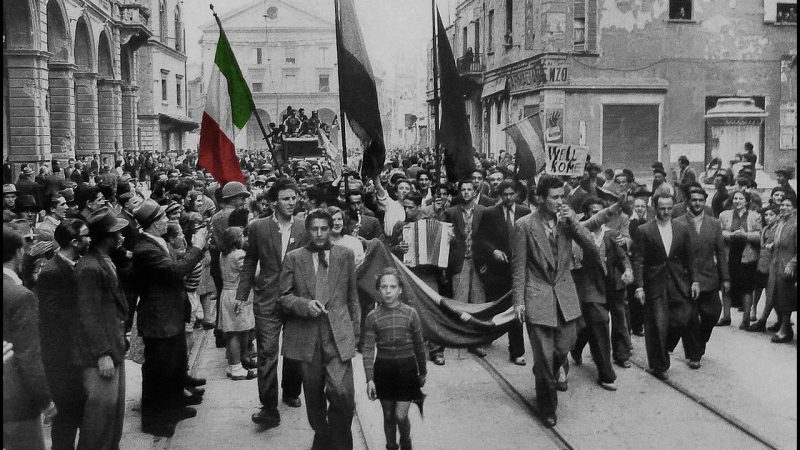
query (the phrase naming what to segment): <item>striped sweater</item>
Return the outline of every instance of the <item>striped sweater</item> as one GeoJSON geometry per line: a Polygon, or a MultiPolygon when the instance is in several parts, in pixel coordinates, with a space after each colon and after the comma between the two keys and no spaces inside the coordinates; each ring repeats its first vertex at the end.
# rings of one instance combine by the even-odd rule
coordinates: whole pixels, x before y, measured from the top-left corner
{"type": "Polygon", "coordinates": [[[364,332],[363,361],[367,381],[373,380],[375,352],[376,348],[380,358],[389,359],[401,359],[411,357],[416,357],[418,371],[421,375],[426,373],[426,356],[420,320],[416,310],[409,306],[401,303],[397,306],[389,308],[382,305],[379,305],[367,315],[364,332]]]}

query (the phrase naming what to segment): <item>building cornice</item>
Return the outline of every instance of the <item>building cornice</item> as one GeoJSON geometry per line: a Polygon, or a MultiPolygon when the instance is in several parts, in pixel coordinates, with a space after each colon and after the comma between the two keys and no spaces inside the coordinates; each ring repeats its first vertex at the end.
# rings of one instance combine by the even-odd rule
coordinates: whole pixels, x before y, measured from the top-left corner
{"type": "Polygon", "coordinates": [[[150,38],[148,41],[148,45],[156,49],[160,50],[181,61],[187,61],[187,55],[163,43],[156,38],[150,38]]]}

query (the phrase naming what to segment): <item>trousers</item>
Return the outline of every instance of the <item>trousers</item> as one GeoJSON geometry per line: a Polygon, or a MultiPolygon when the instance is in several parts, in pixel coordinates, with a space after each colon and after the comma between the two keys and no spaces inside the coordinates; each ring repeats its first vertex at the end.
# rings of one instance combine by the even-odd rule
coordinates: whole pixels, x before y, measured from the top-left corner
{"type": "Polygon", "coordinates": [[[3,449],[8,450],[45,450],[41,419],[38,416],[35,420],[3,422],[3,449]]]}
{"type": "Polygon", "coordinates": [[[616,380],[615,372],[611,363],[611,344],[609,336],[609,315],[605,305],[600,303],[582,303],[581,307],[584,326],[578,331],[573,351],[580,355],[588,342],[591,354],[598,371],[599,379],[602,382],[610,383],[616,380]]]}
{"type": "Polygon", "coordinates": [[[607,290],[606,295],[606,306],[611,318],[611,348],[614,361],[624,361],[630,358],[632,347],[630,333],[630,328],[627,311],[626,290],[607,290]]]}
{"type": "Polygon", "coordinates": [[[701,292],[697,300],[692,303],[690,315],[687,326],[682,336],[683,347],[686,358],[691,361],[699,361],[705,353],[706,345],[710,339],[713,330],[719,318],[722,308],[718,290],[711,291],[701,292]]]}
{"type": "Polygon", "coordinates": [[[154,420],[158,423],[172,422],[171,414],[183,407],[183,383],[188,364],[187,345],[184,333],[168,338],[143,338],[145,359],[142,368],[142,421],[154,420]]]}
{"type": "Polygon", "coordinates": [[[668,282],[663,292],[653,298],[646,296],[643,310],[644,314],[645,342],[649,366],[652,370],[664,372],[670,368],[670,360],[669,353],[675,348],[683,333],[690,316],[692,308],[688,300],[673,284],[668,282]]]}
{"type": "Polygon", "coordinates": [[[546,415],[555,414],[558,403],[556,385],[559,368],[563,366],[568,373],[569,367],[567,361],[567,354],[574,346],[576,339],[576,319],[568,322],[563,321],[563,316],[559,309],[558,316],[558,325],[554,327],[543,326],[530,323],[526,323],[527,329],[532,350],[533,362],[533,370],[538,409],[541,414],[546,415]]]}
{"type": "Polygon", "coordinates": [[[80,429],[79,449],[118,450],[122,435],[125,406],[125,370],[124,361],[115,367],[113,377],[108,378],[101,377],[98,368],[94,367],[84,368],[83,373],[84,388],[87,397],[80,429]]]}

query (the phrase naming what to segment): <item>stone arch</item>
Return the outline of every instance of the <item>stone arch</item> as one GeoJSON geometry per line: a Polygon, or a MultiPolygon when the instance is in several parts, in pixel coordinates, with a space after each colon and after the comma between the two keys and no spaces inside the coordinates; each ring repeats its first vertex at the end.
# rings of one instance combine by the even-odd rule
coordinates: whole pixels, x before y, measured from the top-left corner
{"type": "Polygon", "coordinates": [[[329,125],[333,123],[334,118],[338,117],[338,114],[332,110],[328,108],[320,108],[318,111],[318,116],[320,121],[329,125]]]}
{"type": "Polygon", "coordinates": [[[39,35],[37,25],[38,20],[33,20],[38,17],[36,8],[30,0],[4,1],[3,6],[4,17],[10,20],[3,20],[4,48],[9,50],[22,49],[38,49],[37,40],[35,37],[39,35]]]}
{"type": "Polygon", "coordinates": [[[70,61],[71,45],[71,39],[68,26],[69,20],[62,5],[61,0],[49,0],[47,4],[47,51],[53,54],[50,60],[52,62],[66,63],[70,61]]]}
{"type": "MultiPolygon", "coordinates": [[[[248,148],[263,150],[268,148],[267,143],[265,142],[255,114],[253,114],[247,124],[246,129],[247,139],[246,144],[248,148]]],[[[271,121],[271,116],[265,110],[258,108],[256,111],[261,119],[267,132],[269,132],[268,125],[271,121]]]]}
{"type": "Polygon", "coordinates": [[[97,70],[101,78],[108,79],[114,79],[114,70],[113,55],[111,49],[111,45],[107,29],[103,30],[100,35],[98,45],[98,68],[97,70]]]}
{"type": "Polygon", "coordinates": [[[81,17],[77,20],[75,35],[74,51],[73,51],[75,63],[78,67],[78,70],[82,72],[92,72],[94,69],[94,49],[91,29],[87,17],[81,17]]]}

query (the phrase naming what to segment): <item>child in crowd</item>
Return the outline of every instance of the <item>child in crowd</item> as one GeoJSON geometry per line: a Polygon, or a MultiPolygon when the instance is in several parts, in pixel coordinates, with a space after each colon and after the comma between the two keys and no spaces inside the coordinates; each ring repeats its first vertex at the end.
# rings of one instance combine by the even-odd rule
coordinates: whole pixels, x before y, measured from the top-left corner
{"type": "Polygon", "coordinates": [[[246,238],[243,227],[230,227],[224,231],[221,245],[220,264],[223,284],[220,301],[219,324],[225,333],[226,345],[226,353],[228,364],[226,375],[233,380],[242,380],[255,378],[256,374],[254,370],[245,369],[242,365],[242,358],[247,355],[248,333],[255,325],[252,303],[252,296],[245,302],[236,301],[236,296],[245,254],[246,238]]]}
{"type": "Polygon", "coordinates": [[[415,309],[399,301],[403,290],[399,275],[395,268],[386,268],[376,279],[376,289],[379,293],[380,305],[368,314],[366,319],[363,358],[367,384],[367,393],[370,400],[380,399],[384,420],[384,429],[387,442],[386,449],[412,449],[408,412],[411,402],[421,402],[424,396],[420,389],[426,382],[426,354],[419,317],[415,309]],[[395,441],[398,428],[400,433],[400,445],[395,441]]]}

